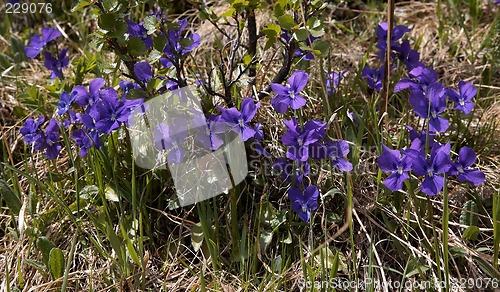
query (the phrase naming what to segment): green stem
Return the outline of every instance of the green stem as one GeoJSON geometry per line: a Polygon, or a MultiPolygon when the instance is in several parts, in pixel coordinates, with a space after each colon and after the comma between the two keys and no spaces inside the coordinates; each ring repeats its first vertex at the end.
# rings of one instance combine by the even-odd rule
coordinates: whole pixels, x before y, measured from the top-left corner
{"type": "Polygon", "coordinates": [[[67,283],[68,281],[69,271],[71,267],[71,264],[73,260],[75,251],[76,244],[78,236],[79,230],[77,229],[73,237],[70,252],[66,266],[63,282],[61,289],[62,292],[66,291],[67,283]]]}
{"type": "Polygon", "coordinates": [[[443,201],[444,201],[442,222],[443,228],[443,238],[442,242],[443,248],[443,256],[444,260],[445,276],[446,286],[445,291],[449,291],[449,278],[448,245],[448,238],[449,232],[448,228],[449,218],[449,211],[447,183],[447,178],[445,173],[444,178],[443,201]]]}

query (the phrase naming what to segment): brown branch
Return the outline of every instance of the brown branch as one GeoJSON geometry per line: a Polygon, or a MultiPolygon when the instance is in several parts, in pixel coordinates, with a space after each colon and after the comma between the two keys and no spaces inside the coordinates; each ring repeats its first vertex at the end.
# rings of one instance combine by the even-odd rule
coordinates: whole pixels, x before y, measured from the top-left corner
{"type": "MultiPolygon", "coordinates": [[[[255,55],[257,50],[257,43],[258,39],[257,32],[257,27],[256,23],[255,10],[252,8],[248,7],[246,10],[247,16],[247,27],[249,36],[248,37],[248,47],[247,52],[253,59],[255,55]]],[[[256,76],[256,66],[254,65],[249,68],[249,74],[248,74],[251,78],[256,76]]]]}
{"type": "MultiPolygon", "coordinates": [[[[381,93],[380,106],[378,107],[382,110],[379,111],[379,119],[382,118],[383,114],[388,112],[388,104],[390,93],[390,76],[391,54],[391,49],[392,37],[394,22],[394,0],[388,0],[388,9],[387,14],[388,22],[387,39],[387,43],[386,54],[384,62],[384,74],[383,89],[381,93]]],[[[386,114],[385,120],[385,124],[386,130],[388,127],[388,117],[386,114]]]]}
{"type": "MultiPolygon", "coordinates": [[[[271,83],[281,83],[285,80],[288,75],[289,74],[294,57],[295,49],[296,49],[296,45],[295,41],[291,41],[289,45],[287,46],[286,50],[286,54],[284,60],[284,62],[282,66],[276,75],[272,80],[271,83]]],[[[259,92],[258,99],[260,100],[267,96],[271,91],[272,90],[270,84],[268,84],[266,88],[263,91],[259,92]]]]}

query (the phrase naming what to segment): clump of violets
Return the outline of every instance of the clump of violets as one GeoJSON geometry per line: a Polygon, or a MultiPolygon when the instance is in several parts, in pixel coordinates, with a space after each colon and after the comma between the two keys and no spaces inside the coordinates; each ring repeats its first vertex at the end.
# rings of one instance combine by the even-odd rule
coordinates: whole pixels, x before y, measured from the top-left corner
{"type": "MultiPolygon", "coordinates": [[[[473,99],[477,93],[477,89],[469,82],[459,81],[457,90],[450,88],[446,88],[440,83],[438,74],[431,68],[427,67],[420,61],[418,52],[410,49],[409,41],[405,40],[401,43],[397,42],[405,32],[409,30],[397,25],[390,45],[407,69],[409,78],[403,78],[395,85],[394,93],[409,90],[409,101],[413,110],[418,117],[423,119],[425,130],[418,132],[411,127],[407,126],[411,143],[409,147],[397,150],[393,150],[382,144],[383,151],[378,158],[378,166],[383,171],[390,174],[384,181],[385,186],[392,191],[398,191],[403,189],[405,180],[412,179],[412,175],[423,178],[419,188],[423,193],[433,196],[441,192],[447,182],[445,174],[451,177],[456,176],[459,182],[468,182],[475,187],[485,181],[484,173],[479,170],[471,168],[476,159],[474,150],[466,146],[462,147],[459,152],[457,161],[453,162],[451,158],[451,146],[449,142],[442,144],[435,140],[439,133],[445,133],[451,124],[445,117],[449,100],[456,104],[454,109],[461,111],[465,114],[471,113],[474,105],[473,99]]],[[[385,55],[386,46],[382,40],[387,40],[387,24],[381,24],[376,32],[379,39],[377,46],[381,51],[380,56],[385,55]]],[[[375,84],[370,78],[368,68],[364,74],[372,88],[375,84]]]]}
{"type": "MultiPolygon", "coordinates": [[[[319,120],[298,121],[296,113],[308,102],[302,93],[309,79],[309,75],[301,70],[296,70],[288,79],[286,85],[271,83],[271,89],[277,94],[271,101],[271,105],[277,113],[283,114],[292,108],[292,117],[288,120],[283,120],[286,131],[281,137],[282,144],[287,147],[286,156],[277,158],[272,168],[280,174],[283,180],[290,183],[290,187],[288,191],[288,197],[291,202],[292,208],[305,223],[311,219],[311,212],[317,208],[319,193],[318,187],[310,184],[311,162],[315,160],[319,161],[327,159],[331,161],[333,167],[343,172],[347,172],[353,169],[352,164],[345,158],[349,152],[349,147],[347,142],[343,140],[333,141],[326,139],[327,124],[319,120]]],[[[327,74],[327,90],[330,95],[338,89],[339,84],[344,72],[327,74]]]]}
{"type": "Polygon", "coordinates": [[[182,19],[177,22],[177,27],[169,30],[166,36],[167,40],[166,44],[163,50],[164,57],[159,60],[164,67],[168,68],[179,63],[180,58],[190,52],[200,44],[200,36],[196,33],[191,34],[187,36],[183,36],[183,32],[187,27],[188,23],[187,19],[182,19]]]}
{"type": "Polygon", "coordinates": [[[100,150],[101,146],[101,136],[108,135],[117,130],[120,126],[128,123],[129,116],[134,109],[142,106],[143,99],[130,100],[122,96],[121,98],[113,87],[104,88],[106,82],[101,78],[96,78],[90,82],[88,89],[84,86],[78,85],[73,88],[70,93],[63,91],[60,95],[60,100],[57,107],[57,113],[58,119],[63,120],[61,124],[56,118],[52,118],[47,125],[45,132],[40,131],[40,127],[44,120],[43,116],[36,122],[32,119],[28,119],[21,130],[25,143],[31,146],[38,151],[44,151],[48,160],[58,157],[62,147],[59,142],[60,138],[60,129],[73,125],[73,130],[70,136],[75,141],[76,146],[80,148],[79,155],[83,157],[86,156],[89,150],[94,147],[100,150]]]}

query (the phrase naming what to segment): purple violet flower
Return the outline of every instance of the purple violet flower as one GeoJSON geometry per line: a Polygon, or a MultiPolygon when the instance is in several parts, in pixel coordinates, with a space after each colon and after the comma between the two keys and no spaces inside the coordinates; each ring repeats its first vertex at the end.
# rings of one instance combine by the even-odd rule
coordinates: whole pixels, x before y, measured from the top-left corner
{"type": "Polygon", "coordinates": [[[35,34],[30,40],[30,45],[25,47],[24,49],[28,58],[35,58],[51,40],[53,40],[60,36],[61,36],[61,34],[57,29],[53,28],[42,28],[42,36],[35,34]]]}
{"type": "Polygon", "coordinates": [[[270,85],[272,89],[277,95],[271,100],[271,104],[275,110],[279,113],[285,113],[289,106],[294,110],[300,109],[302,107],[306,104],[306,99],[300,95],[300,91],[302,91],[305,87],[309,78],[309,76],[305,71],[301,70],[296,70],[288,79],[288,84],[285,86],[275,83],[271,83],[270,85]]]}
{"type": "Polygon", "coordinates": [[[121,98],[124,99],[125,99],[127,94],[132,90],[141,90],[141,88],[139,84],[133,82],[125,81],[127,80],[123,80],[119,82],[119,86],[123,93],[121,98]]]}
{"type": "Polygon", "coordinates": [[[153,42],[142,22],[138,24],[133,21],[129,19],[125,19],[126,22],[128,27],[127,30],[128,35],[129,33],[129,37],[139,37],[145,44],[148,49],[152,47],[153,46],[153,42]]]}
{"type": "Polygon", "coordinates": [[[458,85],[459,89],[459,92],[451,88],[447,90],[447,94],[452,101],[457,104],[454,109],[459,110],[467,114],[471,113],[475,103],[471,101],[477,93],[477,88],[471,84],[472,82],[465,83],[464,81],[459,81],[458,85]]]}
{"type": "Polygon", "coordinates": [[[45,51],[44,53],[45,59],[44,64],[46,68],[52,71],[50,78],[54,79],[57,77],[61,79],[63,78],[63,76],[62,69],[67,67],[69,63],[69,57],[66,56],[67,48],[63,48],[58,55],[57,59],[53,57],[49,51],[45,51]]]}
{"type": "Polygon", "coordinates": [[[78,85],[73,88],[71,94],[75,96],[75,100],[77,104],[83,107],[93,107],[95,103],[97,103],[100,99],[100,90],[105,84],[104,79],[100,78],[94,78],[89,85],[89,89],[88,93],[84,86],[78,85]]]}
{"type": "Polygon", "coordinates": [[[325,72],[326,78],[326,85],[327,93],[329,96],[336,92],[344,75],[347,71],[342,71],[344,72],[333,72],[329,74],[325,72]]]}
{"type": "Polygon", "coordinates": [[[271,156],[271,154],[264,148],[260,142],[264,137],[264,133],[262,129],[262,124],[260,123],[256,123],[254,127],[254,129],[255,133],[253,137],[254,139],[254,143],[252,143],[252,147],[253,146],[255,151],[260,155],[267,156],[271,156]]]}
{"type": "Polygon", "coordinates": [[[193,128],[199,131],[199,133],[196,137],[195,140],[201,143],[204,148],[214,151],[220,148],[225,142],[216,134],[224,133],[224,122],[220,122],[220,116],[214,115],[210,115],[207,120],[204,115],[201,111],[195,110],[193,119],[192,124],[193,128]]]}
{"type": "Polygon", "coordinates": [[[384,185],[392,191],[398,191],[402,189],[404,181],[410,177],[407,172],[411,170],[412,162],[412,158],[406,155],[401,155],[401,151],[397,150],[392,150],[382,143],[383,150],[382,154],[378,158],[378,165],[381,170],[385,172],[392,172],[384,181],[384,185]]]}
{"type": "Polygon", "coordinates": [[[408,71],[410,71],[415,68],[418,67],[424,67],[424,65],[420,60],[420,55],[417,51],[410,48],[410,44],[408,40],[404,40],[401,45],[398,51],[400,54],[400,58],[403,62],[405,65],[408,71]]]}
{"type": "Polygon", "coordinates": [[[100,133],[96,129],[95,123],[93,118],[88,114],[79,115],[79,119],[82,123],[83,127],[73,132],[70,137],[75,140],[75,146],[80,147],[79,156],[84,158],[88,153],[89,149],[93,147],[101,150],[102,146],[100,138],[100,133]]]}
{"type": "Polygon", "coordinates": [[[361,73],[361,77],[366,78],[369,87],[373,89],[378,92],[383,88],[384,67],[378,68],[370,68],[370,67],[366,65],[363,69],[361,73]]]}
{"type": "Polygon", "coordinates": [[[147,62],[139,62],[134,65],[134,72],[139,80],[140,80],[145,83],[148,83],[149,81],[153,76],[152,69],[151,65],[147,62]]]}
{"type": "Polygon", "coordinates": [[[318,206],[317,200],[319,196],[319,192],[317,186],[309,186],[302,192],[299,188],[295,187],[291,187],[288,191],[288,197],[292,203],[291,207],[293,211],[295,211],[298,215],[304,222],[308,222],[310,218],[311,211],[316,210],[318,206]]]}
{"type": "Polygon", "coordinates": [[[59,116],[61,116],[65,114],[71,107],[72,103],[74,102],[76,97],[75,94],[73,94],[69,95],[66,91],[63,91],[60,96],[60,101],[58,104],[58,110],[57,112],[59,116]]]}
{"type": "MultiPolygon", "coordinates": [[[[387,50],[388,22],[381,22],[378,26],[376,31],[377,37],[377,48],[379,48],[382,53],[379,53],[382,58],[386,56],[384,52],[387,50]]],[[[393,27],[393,31],[391,37],[391,50],[399,50],[400,45],[397,41],[403,37],[404,33],[411,31],[409,28],[403,25],[398,25],[393,27]]]]}
{"type": "Polygon", "coordinates": [[[451,146],[449,142],[447,144],[441,145],[435,144],[431,151],[430,160],[426,159],[425,153],[422,153],[413,160],[412,164],[412,168],[415,174],[419,176],[426,176],[420,187],[421,191],[428,195],[436,195],[441,191],[444,185],[444,177],[440,175],[445,173],[451,168],[451,163],[449,155],[451,146]]]}
{"type": "Polygon", "coordinates": [[[39,143],[39,141],[43,136],[43,134],[40,128],[40,125],[44,122],[45,118],[41,115],[36,122],[33,118],[28,118],[21,129],[20,128],[20,133],[23,135],[23,139],[25,143],[33,147],[35,147],[35,145],[39,143]]]}
{"type": "Polygon", "coordinates": [[[415,158],[422,153],[425,153],[426,141],[427,137],[429,139],[427,145],[431,149],[435,142],[435,133],[429,133],[428,137],[425,129],[420,133],[415,130],[409,126],[405,126],[409,130],[409,134],[411,143],[410,147],[402,151],[402,153],[414,159],[415,158]]]}
{"type": "Polygon", "coordinates": [[[394,92],[398,92],[405,89],[411,89],[412,91],[416,91],[425,92],[426,88],[430,85],[438,81],[438,75],[433,69],[421,66],[414,68],[408,73],[411,78],[403,78],[395,85],[394,92]]]}
{"type": "Polygon", "coordinates": [[[255,104],[252,98],[246,97],[241,103],[241,112],[234,108],[225,109],[221,107],[218,108],[221,110],[221,121],[229,123],[233,125],[233,130],[234,130],[241,135],[243,141],[246,141],[254,136],[255,131],[248,123],[252,120],[260,106],[260,102],[255,104]]]}
{"type": "Polygon", "coordinates": [[[113,88],[107,88],[100,91],[101,100],[95,105],[95,111],[94,116],[96,123],[96,129],[105,134],[108,134],[119,128],[120,124],[128,123],[129,115],[133,109],[140,104],[143,100],[126,100],[118,101],[118,96],[116,90],[113,88]]]}
{"type": "Polygon", "coordinates": [[[326,141],[327,147],[327,155],[332,161],[332,165],[338,169],[343,172],[348,172],[352,171],[353,167],[351,163],[347,159],[343,158],[349,153],[349,146],[347,142],[348,141],[340,140],[334,142],[330,141],[326,141]]]}
{"type": "Polygon", "coordinates": [[[170,128],[180,128],[185,129],[186,127],[185,122],[180,119],[174,121],[170,127],[163,123],[158,124],[154,131],[153,136],[154,142],[156,147],[161,150],[170,150],[167,157],[167,163],[180,163],[184,157],[185,153],[185,150],[182,145],[186,137],[187,131],[182,131],[173,135],[170,128]]]}
{"type": "Polygon", "coordinates": [[[46,158],[50,160],[57,158],[59,155],[62,147],[59,143],[60,140],[59,125],[56,120],[53,117],[49,122],[46,129],[45,134],[45,139],[44,143],[45,153],[46,158]]]}
{"type": "Polygon", "coordinates": [[[438,115],[446,111],[446,90],[440,83],[436,82],[425,88],[425,95],[420,91],[413,91],[410,97],[410,103],[413,107],[416,114],[422,118],[429,119],[429,127],[430,131],[439,132],[445,132],[449,126],[449,121],[438,115]]]}
{"type": "Polygon", "coordinates": [[[288,159],[294,160],[305,161],[309,158],[309,149],[308,145],[317,142],[321,137],[320,133],[310,126],[304,126],[304,129],[301,129],[298,125],[295,117],[292,117],[292,120],[283,120],[288,130],[282,137],[281,139],[284,145],[289,147],[288,148],[286,155],[288,159]]]}
{"type": "Polygon", "coordinates": [[[175,61],[176,62],[178,58],[190,52],[200,44],[200,37],[197,33],[191,34],[186,37],[182,37],[182,33],[188,25],[187,19],[183,19],[178,21],[178,28],[173,29],[169,30],[166,45],[163,51],[167,57],[160,61],[164,67],[171,67],[175,61]]]}
{"type": "Polygon", "coordinates": [[[458,158],[458,162],[452,164],[452,165],[448,172],[451,175],[456,175],[459,181],[462,182],[466,181],[475,186],[482,184],[485,180],[485,176],[483,172],[479,170],[470,168],[476,160],[476,156],[475,151],[471,148],[465,146],[460,149],[458,158]]]}
{"type": "Polygon", "coordinates": [[[273,170],[281,174],[281,180],[291,182],[293,186],[300,186],[307,181],[303,179],[310,173],[310,165],[307,161],[301,162],[303,161],[291,161],[284,157],[279,157],[273,164],[273,170]],[[293,168],[295,164],[295,169],[293,168]]]}

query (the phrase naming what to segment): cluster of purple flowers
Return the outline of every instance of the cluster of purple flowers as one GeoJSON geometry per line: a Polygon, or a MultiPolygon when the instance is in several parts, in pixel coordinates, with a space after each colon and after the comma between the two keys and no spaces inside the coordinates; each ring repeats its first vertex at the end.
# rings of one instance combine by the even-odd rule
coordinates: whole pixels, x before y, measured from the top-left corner
{"type": "MultiPolygon", "coordinates": [[[[458,91],[452,88],[447,88],[438,81],[438,74],[432,69],[427,67],[419,61],[419,53],[410,49],[408,39],[399,44],[398,40],[410,29],[400,25],[394,28],[391,44],[391,48],[406,67],[410,78],[403,78],[395,85],[394,92],[410,89],[410,95],[409,101],[416,115],[424,120],[427,129],[419,133],[409,126],[411,146],[406,149],[392,150],[383,144],[383,153],[378,157],[378,164],[381,170],[390,174],[383,183],[392,191],[397,191],[403,188],[404,181],[410,178],[410,171],[424,179],[420,186],[421,191],[428,195],[436,195],[442,190],[445,182],[444,175],[456,176],[460,182],[466,181],[475,186],[484,182],[485,176],[481,171],[469,168],[474,164],[476,157],[474,150],[466,146],[462,147],[458,154],[458,159],[455,163],[450,159],[451,149],[450,143],[441,144],[434,140],[437,134],[446,132],[449,127],[449,121],[441,115],[447,110],[448,99],[455,103],[454,109],[461,111],[465,114],[471,113],[474,105],[473,99],[477,93],[477,89],[471,83],[460,81],[458,85],[458,91]]],[[[382,60],[386,56],[387,23],[381,23],[377,30],[379,56],[382,60]]],[[[369,77],[373,70],[366,67],[363,71],[370,87],[378,91],[382,88],[383,69],[379,70],[377,79],[369,77]]]]}
{"type": "Polygon", "coordinates": [[[34,149],[38,151],[45,151],[45,155],[49,160],[56,158],[59,154],[62,147],[60,143],[60,138],[59,125],[56,119],[52,118],[49,122],[44,132],[40,127],[44,123],[44,118],[42,115],[35,123],[35,120],[29,117],[20,131],[24,138],[24,142],[29,145],[34,149]]]}
{"type": "MultiPolygon", "coordinates": [[[[193,33],[186,36],[184,32],[187,27],[188,23],[187,19],[181,19],[171,28],[167,32],[160,31],[159,35],[166,38],[166,42],[163,51],[163,55],[160,59],[160,63],[166,68],[179,65],[179,60],[200,45],[200,37],[197,33],[193,33]]],[[[145,44],[147,49],[151,49],[153,46],[153,40],[152,35],[150,35],[145,27],[143,22],[137,23],[129,19],[126,19],[127,27],[127,33],[130,39],[136,37],[142,40],[145,44]]],[[[155,15],[160,18],[156,13],[155,15]]]]}
{"type": "MultiPolygon", "coordinates": [[[[349,152],[349,145],[345,140],[331,141],[326,139],[327,124],[318,120],[310,120],[301,124],[294,115],[290,120],[283,120],[287,131],[281,138],[283,145],[287,146],[286,157],[277,158],[272,168],[281,173],[282,179],[291,183],[288,193],[292,208],[305,223],[311,218],[311,211],[316,209],[318,205],[317,201],[319,194],[318,187],[309,184],[310,180],[305,179],[310,175],[310,163],[314,160],[329,159],[334,167],[341,171],[352,171],[352,164],[345,157],[349,152]]],[[[297,70],[289,77],[287,85],[271,83],[271,87],[276,95],[270,102],[276,112],[284,114],[291,108],[294,114],[304,106],[307,101],[301,94],[309,79],[309,75],[301,70],[297,70]]],[[[328,74],[328,89],[331,93],[337,89],[343,73],[328,74]]]]}
{"type": "MultiPolygon", "coordinates": [[[[409,71],[417,67],[424,66],[420,61],[420,54],[415,50],[411,49],[409,40],[401,40],[405,33],[410,32],[409,28],[403,25],[398,25],[393,28],[391,40],[391,57],[399,62],[404,64],[409,71]]],[[[383,86],[384,70],[384,66],[372,68],[367,65],[362,70],[361,76],[366,79],[369,87],[377,92],[381,90],[383,86]]],[[[383,64],[387,54],[388,22],[383,22],[378,25],[376,32],[377,38],[377,43],[376,47],[378,48],[377,56],[383,64]]]]}
{"type": "Polygon", "coordinates": [[[44,64],[46,68],[52,71],[50,78],[63,78],[62,69],[68,66],[69,62],[69,57],[66,56],[67,48],[64,48],[58,52],[55,56],[51,54],[51,52],[47,50],[44,51],[50,42],[61,36],[61,33],[57,29],[53,28],[42,28],[42,35],[35,34],[30,40],[30,45],[25,47],[26,56],[30,58],[36,58],[42,51],[45,58],[44,64]]]}
{"type": "Polygon", "coordinates": [[[36,123],[33,119],[28,119],[21,130],[24,137],[24,141],[38,151],[44,150],[48,160],[56,158],[60,153],[61,147],[59,143],[60,137],[59,130],[61,126],[65,128],[73,124],[73,131],[70,137],[75,140],[75,144],[80,148],[79,155],[85,157],[91,147],[101,149],[101,136],[110,134],[117,129],[123,124],[127,124],[131,112],[137,107],[142,105],[142,99],[130,100],[123,97],[119,98],[117,91],[113,87],[103,88],[106,82],[101,78],[96,78],[90,82],[88,90],[83,86],[79,85],[74,87],[69,94],[63,90],[60,96],[60,102],[58,103],[57,114],[63,121],[60,123],[54,118],[51,119],[46,128],[45,133],[41,131],[40,127],[45,119],[41,116],[36,123]]]}
{"type": "MultiPolygon", "coordinates": [[[[177,89],[179,87],[177,82],[165,76],[154,77],[153,68],[148,62],[137,62],[133,68],[136,78],[136,82],[122,81],[118,84],[122,92],[120,97],[114,87],[104,88],[105,82],[102,78],[93,79],[87,88],[81,85],[74,86],[70,92],[63,91],[60,95],[57,113],[62,123],[53,118],[48,124],[44,133],[41,129],[44,119],[40,117],[36,123],[31,119],[27,120],[21,131],[24,136],[25,142],[37,150],[45,150],[47,159],[53,159],[57,157],[61,149],[59,131],[60,126],[67,127],[72,123],[73,129],[71,135],[80,149],[79,155],[84,157],[92,147],[101,148],[101,136],[110,134],[123,124],[127,124],[130,113],[137,107],[141,107],[144,113],[143,98],[130,100],[125,97],[131,90],[147,90],[148,82],[153,79],[159,79],[163,80],[162,86],[157,91],[161,93],[177,89]]],[[[50,42],[61,36],[60,32],[53,28],[42,28],[42,35],[34,35],[30,40],[30,45],[25,47],[26,55],[30,58],[36,58],[42,51],[45,58],[45,66],[52,71],[50,78],[63,78],[62,69],[69,65],[69,59],[66,55],[68,49],[64,48],[54,56],[46,49],[50,42]]],[[[183,32],[188,24],[186,19],[178,21],[177,25],[165,32],[159,31],[158,33],[167,38],[163,51],[164,55],[160,60],[160,64],[168,68],[178,63],[181,58],[200,44],[200,35],[194,34],[184,37],[183,32]]],[[[153,39],[144,26],[142,22],[138,24],[131,20],[125,19],[128,26],[127,33],[129,38],[140,38],[145,44],[148,49],[152,49],[153,39]]],[[[248,133],[247,129],[243,129],[245,138],[248,133]]],[[[146,93],[142,96],[146,98],[146,93]]]]}

